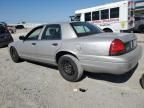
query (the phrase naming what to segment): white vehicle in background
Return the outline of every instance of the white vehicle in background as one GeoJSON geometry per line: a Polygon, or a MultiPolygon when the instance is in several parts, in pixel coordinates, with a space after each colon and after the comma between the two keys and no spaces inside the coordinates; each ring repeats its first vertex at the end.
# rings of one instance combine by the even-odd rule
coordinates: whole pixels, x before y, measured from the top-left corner
{"type": "Polygon", "coordinates": [[[99,6],[89,8],[78,10],[75,11],[75,15],[71,18],[75,18],[70,20],[83,21],[87,21],[96,25],[100,28],[106,32],[116,32],[127,31],[131,31],[134,27],[134,14],[135,2],[131,1],[121,1],[119,2],[111,3],[99,6]]]}

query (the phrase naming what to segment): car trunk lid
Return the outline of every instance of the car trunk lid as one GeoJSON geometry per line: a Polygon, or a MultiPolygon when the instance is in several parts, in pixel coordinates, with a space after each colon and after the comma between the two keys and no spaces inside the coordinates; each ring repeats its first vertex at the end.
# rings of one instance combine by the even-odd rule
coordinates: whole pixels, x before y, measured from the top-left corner
{"type": "Polygon", "coordinates": [[[99,38],[112,39],[119,39],[123,41],[124,43],[129,41],[134,40],[136,39],[135,35],[132,33],[102,33],[93,35],[89,36],[86,37],[91,38],[93,39],[94,38],[99,38]]]}
{"type": "Polygon", "coordinates": [[[125,52],[123,53],[127,53],[131,51],[136,48],[137,44],[137,40],[136,36],[132,33],[98,33],[100,34],[91,35],[83,37],[78,38],[84,40],[94,42],[97,40],[98,41],[106,41],[104,42],[109,41],[110,42],[109,46],[109,48],[113,40],[118,39],[122,41],[124,43],[125,47],[125,52]]]}

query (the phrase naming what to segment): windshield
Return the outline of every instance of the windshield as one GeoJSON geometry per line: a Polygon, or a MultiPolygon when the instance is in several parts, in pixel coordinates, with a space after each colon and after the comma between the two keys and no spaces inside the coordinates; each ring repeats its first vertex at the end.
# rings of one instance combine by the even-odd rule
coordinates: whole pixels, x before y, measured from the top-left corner
{"type": "Polygon", "coordinates": [[[102,30],[95,26],[89,23],[85,22],[75,22],[71,23],[71,25],[72,27],[76,33],[78,37],[81,37],[95,34],[102,33],[102,30]]]}

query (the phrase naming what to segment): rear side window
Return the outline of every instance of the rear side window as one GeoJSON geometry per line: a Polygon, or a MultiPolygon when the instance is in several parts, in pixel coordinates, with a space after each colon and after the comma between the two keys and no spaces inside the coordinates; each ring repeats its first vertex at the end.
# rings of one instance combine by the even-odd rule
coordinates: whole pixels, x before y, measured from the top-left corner
{"type": "Polygon", "coordinates": [[[109,19],[109,10],[107,9],[105,10],[101,10],[101,19],[109,19]]]}
{"type": "Polygon", "coordinates": [[[96,12],[92,12],[92,20],[99,20],[99,11],[94,11],[96,12]]]}
{"type": "Polygon", "coordinates": [[[119,18],[119,7],[115,8],[111,8],[110,11],[110,18],[119,18]]]}
{"type": "Polygon", "coordinates": [[[41,41],[42,40],[57,40],[61,39],[61,29],[59,24],[55,24],[53,25],[47,25],[42,35],[41,41]]]}
{"type": "Polygon", "coordinates": [[[85,13],[85,21],[91,21],[91,12],[87,13],[85,13]]]}
{"type": "Polygon", "coordinates": [[[94,34],[102,33],[102,31],[97,27],[89,23],[85,22],[73,22],[75,23],[71,23],[72,28],[73,28],[79,38],[80,37],[91,35],[94,34]]]}

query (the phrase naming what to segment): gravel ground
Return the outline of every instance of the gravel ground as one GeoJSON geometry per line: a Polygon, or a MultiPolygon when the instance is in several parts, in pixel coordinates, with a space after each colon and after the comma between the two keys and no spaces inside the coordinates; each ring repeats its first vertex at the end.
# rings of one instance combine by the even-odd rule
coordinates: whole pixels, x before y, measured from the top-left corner
{"type": "MultiPolygon", "coordinates": [[[[56,67],[40,64],[25,61],[17,64],[13,63],[9,55],[7,47],[0,49],[0,108],[89,108],[87,107],[94,108],[144,108],[144,90],[140,87],[139,83],[139,79],[144,71],[144,55],[138,65],[134,70],[124,75],[117,76],[113,75],[99,74],[94,74],[86,73],[86,74],[82,81],[75,83],[71,83],[66,81],[60,76],[59,72],[56,67]],[[78,90],[81,88],[83,90],[78,90]]],[[[15,33],[14,37],[17,41],[16,35],[20,35],[15,33]]],[[[144,45],[142,42],[141,44],[144,50],[144,45]]]]}

